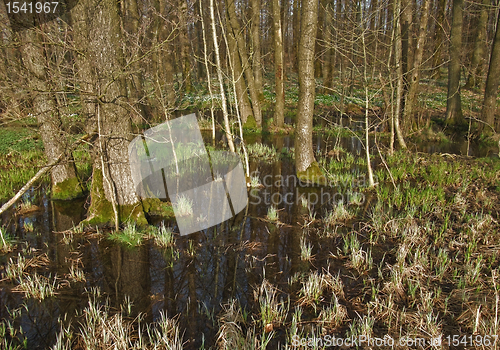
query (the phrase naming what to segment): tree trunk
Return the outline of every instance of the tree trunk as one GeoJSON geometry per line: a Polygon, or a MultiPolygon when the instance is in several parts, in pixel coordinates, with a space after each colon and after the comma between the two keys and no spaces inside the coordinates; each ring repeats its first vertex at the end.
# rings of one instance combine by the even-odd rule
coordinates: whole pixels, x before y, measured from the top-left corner
{"type": "Polygon", "coordinates": [[[464,88],[468,89],[472,89],[477,88],[480,82],[480,78],[483,66],[486,46],[486,36],[488,20],[489,8],[491,0],[483,0],[481,8],[480,15],[477,25],[477,35],[476,33],[474,48],[471,61],[471,67],[469,75],[466,83],[464,88]]]}
{"type": "Polygon", "coordinates": [[[414,0],[402,0],[401,24],[402,40],[402,65],[404,81],[404,91],[406,92],[408,87],[408,83],[407,79],[408,73],[412,70],[413,58],[413,38],[412,34],[413,20],[413,12],[414,8],[413,3],[414,0]]]}
{"type": "Polygon", "coordinates": [[[261,34],[260,27],[261,23],[260,19],[261,5],[261,0],[251,0],[252,19],[251,32],[252,41],[253,47],[252,64],[255,82],[255,87],[259,94],[259,99],[263,99],[263,85],[262,70],[261,47],[261,34]]]}
{"type": "Polygon", "coordinates": [[[15,86],[16,83],[21,83],[19,80],[20,77],[18,72],[20,64],[19,59],[15,54],[11,47],[14,45],[14,34],[10,25],[10,21],[7,14],[7,10],[4,3],[0,3],[0,31],[2,34],[0,41],[0,114],[16,119],[21,116],[20,103],[20,95],[15,86]]]}
{"type": "Polygon", "coordinates": [[[438,6],[437,11],[438,15],[437,16],[434,35],[433,41],[434,43],[434,47],[432,65],[432,70],[431,77],[436,80],[440,78],[440,66],[442,62],[442,52],[444,28],[442,27],[445,25],[444,21],[446,9],[446,0],[438,0],[437,2],[438,6]]]}
{"type": "Polygon", "coordinates": [[[236,16],[235,5],[235,0],[229,0],[227,4],[227,9],[230,22],[233,32],[235,35],[238,47],[238,51],[240,55],[241,63],[244,70],[246,80],[248,85],[253,111],[253,115],[258,126],[262,126],[262,118],[259,95],[261,92],[257,91],[254,77],[250,63],[244,37],[243,38],[241,27],[236,16]]]}
{"type": "Polygon", "coordinates": [[[149,117],[150,113],[149,109],[146,103],[146,98],[144,90],[144,76],[143,67],[141,67],[140,56],[143,54],[142,49],[142,39],[139,34],[140,19],[140,15],[138,7],[137,0],[127,0],[121,2],[123,15],[122,20],[122,25],[125,31],[127,38],[127,45],[123,48],[131,50],[128,52],[129,58],[133,62],[130,67],[132,70],[130,77],[127,81],[128,85],[128,94],[130,102],[135,106],[133,115],[134,122],[138,123],[142,122],[145,118],[149,117]]]}
{"type": "Polygon", "coordinates": [[[401,19],[401,0],[395,0],[395,24],[396,28],[395,49],[395,54],[396,74],[397,78],[396,89],[396,106],[394,118],[394,127],[399,144],[403,149],[407,148],[400,125],[400,117],[402,113],[402,105],[401,105],[403,98],[404,84],[402,54],[402,42],[401,19]]]}
{"type": "Polygon", "coordinates": [[[235,80],[235,88],[237,97],[237,101],[241,117],[244,125],[249,117],[253,117],[252,107],[251,106],[248,97],[246,85],[244,80],[243,71],[241,64],[240,58],[238,52],[236,40],[234,34],[229,26],[228,27],[227,34],[229,50],[228,54],[230,55],[231,63],[235,80]]]}
{"type": "Polygon", "coordinates": [[[300,0],[293,0],[293,19],[292,17],[293,25],[293,46],[294,50],[293,51],[294,53],[292,61],[293,65],[293,70],[297,72],[298,72],[298,50],[300,38],[300,10],[301,12],[300,0]]]}
{"type": "Polygon", "coordinates": [[[332,40],[333,20],[332,7],[330,6],[330,2],[327,2],[324,7],[325,15],[325,22],[324,35],[325,49],[323,67],[323,92],[324,94],[328,93],[330,88],[332,88],[333,78],[332,80],[333,70],[333,61],[332,48],[334,44],[332,40]]]}
{"type": "Polygon", "coordinates": [[[500,128],[500,124],[497,120],[497,125],[494,127],[495,120],[496,102],[497,100],[498,88],[500,81],[500,15],[497,15],[496,31],[492,48],[488,73],[486,83],[482,111],[482,120],[495,128],[497,132],[500,128]]]}
{"type": "MultiPolygon", "coordinates": [[[[128,161],[128,145],[133,136],[131,130],[130,114],[124,107],[126,103],[126,74],[122,70],[124,63],[122,48],[122,37],[117,0],[81,0],[73,10],[79,18],[87,21],[92,18],[94,26],[88,27],[87,41],[78,41],[83,45],[89,45],[82,50],[87,52],[85,56],[78,59],[86,60],[94,74],[86,79],[91,82],[95,99],[86,101],[96,112],[96,123],[99,134],[98,139],[94,145],[98,155],[94,160],[92,181],[91,200],[87,222],[91,224],[110,223],[114,221],[116,225],[126,220],[132,220],[140,224],[146,223],[142,207],[134,187],[128,161]]],[[[78,35],[86,35],[87,33],[74,33],[78,35]]]]}
{"type": "MultiPolygon", "coordinates": [[[[44,146],[44,152],[49,162],[52,162],[62,154],[67,147],[66,141],[62,129],[62,122],[59,113],[59,109],[51,85],[47,70],[47,61],[44,48],[40,37],[36,32],[37,28],[31,28],[23,31],[21,35],[22,41],[22,57],[24,65],[29,73],[29,86],[33,100],[33,110],[39,124],[39,130],[44,146]]],[[[66,200],[81,197],[84,193],[83,189],[76,175],[76,169],[72,157],[68,156],[65,163],[54,166],[51,170],[52,188],[52,198],[66,200]]]]}
{"type": "Polygon", "coordinates": [[[283,41],[281,19],[281,14],[279,0],[273,0],[272,5],[274,28],[275,68],[275,83],[276,101],[274,115],[275,122],[277,127],[282,128],[284,125],[284,109],[285,105],[284,82],[284,62],[283,41]]]}
{"type": "Polygon", "coordinates": [[[404,119],[408,125],[410,125],[414,116],[414,111],[417,104],[417,100],[420,77],[420,69],[422,62],[426,36],[429,10],[430,0],[425,0],[422,6],[418,38],[417,39],[417,43],[414,55],[413,69],[410,76],[408,92],[405,103],[404,112],[404,119]]]}
{"type": "Polygon", "coordinates": [[[192,93],[191,69],[190,48],[190,44],[188,34],[188,28],[187,19],[188,15],[187,0],[179,0],[178,6],[179,32],[180,51],[181,59],[182,73],[184,92],[187,93],[192,93]]]}
{"type": "Polygon", "coordinates": [[[210,16],[211,20],[212,36],[214,45],[214,49],[216,58],[216,66],[218,79],[219,83],[223,114],[225,128],[225,132],[229,147],[231,152],[235,152],[235,149],[231,132],[229,122],[229,117],[227,109],[227,104],[225,92],[220,55],[215,21],[214,6],[213,0],[210,0],[210,16]]]}
{"type": "Polygon", "coordinates": [[[312,128],[314,111],[315,89],[314,67],[315,43],[317,29],[318,13],[318,1],[314,0],[302,0],[300,40],[299,45],[298,60],[299,78],[299,95],[295,143],[295,162],[298,179],[305,182],[320,183],[324,181],[314,156],[312,141],[312,128]]]}
{"type": "Polygon", "coordinates": [[[449,54],[450,56],[450,60],[448,68],[448,87],[447,102],[446,119],[448,123],[455,123],[459,124],[463,122],[463,117],[461,108],[460,85],[461,59],[460,61],[462,46],[463,0],[453,0],[452,17],[452,23],[449,54]]]}

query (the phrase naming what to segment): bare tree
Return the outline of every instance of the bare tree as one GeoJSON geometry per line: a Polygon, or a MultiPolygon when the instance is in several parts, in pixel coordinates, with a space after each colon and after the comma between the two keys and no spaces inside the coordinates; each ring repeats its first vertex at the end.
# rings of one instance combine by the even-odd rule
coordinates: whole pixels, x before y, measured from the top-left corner
{"type": "Polygon", "coordinates": [[[222,71],[218,40],[216,28],[214,5],[213,0],[210,0],[210,7],[209,5],[210,12],[212,35],[216,60],[217,75],[219,82],[222,105],[223,115],[225,127],[225,132],[229,147],[233,153],[235,149],[231,132],[229,122],[229,117],[227,109],[227,102],[224,87],[224,83],[222,71]]]}
{"type": "Polygon", "coordinates": [[[412,70],[408,84],[408,91],[405,102],[403,118],[409,126],[414,116],[414,111],[417,104],[417,99],[420,80],[420,71],[422,63],[426,35],[427,33],[427,27],[429,11],[430,0],[424,0],[421,10],[420,23],[416,47],[413,58],[412,70]]]}
{"type": "Polygon", "coordinates": [[[253,70],[255,81],[255,88],[256,88],[260,98],[262,98],[263,90],[262,64],[261,51],[261,32],[260,28],[261,24],[261,0],[251,0],[252,21],[251,26],[252,48],[252,62],[253,70]]]}
{"type": "Polygon", "coordinates": [[[395,47],[394,52],[395,50],[396,77],[397,75],[396,90],[396,105],[394,119],[394,127],[399,145],[403,148],[407,148],[401,129],[400,122],[400,117],[402,113],[402,105],[404,86],[403,68],[402,47],[402,37],[400,17],[401,11],[401,0],[395,0],[394,15],[395,13],[394,19],[395,18],[396,37],[394,43],[395,47]]]}
{"type": "Polygon", "coordinates": [[[93,20],[93,25],[87,27],[87,33],[75,32],[74,35],[84,37],[76,41],[84,47],[79,47],[86,55],[79,56],[79,60],[85,60],[80,66],[91,68],[81,72],[82,78],[91,84],[93,97],[84,101],[88,106],[88,110],[94,110],[96,130],[99,134],[94,147],[98,156],[94,158],[91,196],[88,223],[105,223],[114,221],[116,226],[126,220],[133,220],[141,224],[146,223],[141,203],[135,191],[128,161],[128,147],[129,141],[132,137],[130,114],[127,109],[126,74],[123,70],[124,62],[122,47],[122,31],[120,27],[120,19],[117,9],[117,2],[113,0],[82,0],[72,10],[75,17],[84,21],[93,20]],[[91,72],[91,77],[83,74],[91,72]]]}
{"type": "Polygon", "coordinates": [[[262,126],[262,117],[259,94],[257,90],[251,64],[248,55],[247,46],[245,42],[240,24],[236,15],[235,4],[235,0],[228,0],[227,6],[227,10],[231,27],[237,42],[238,50],[248,86],[253,111],[253,115],[258,126],[262,126]]]}
{"type": "Polygon", "coordinates": [[[496,30],[493,44],[491,54],[488,73],[486,82],[485,91],[481,116],[482,120],[491,126],[494,126],[496,130],[500,130],[500,122],[498,119],[495,126],[495,117],[496,103],[498,91],[498,87],[500,82],[500,14],[497,14],[496,30]]]}
{"type": "Polygon", "coordinates": [[[315,91],[314,64],[315,48],[315,44],[318,16],[318,1],[314,0],[302,0],[300,37],[298,58],[299,80],[299,95],[295,141],[295,162],[297,174],[300,180],[307,182],[316,182],[321,181],[320,171],[314,156],[312,141],[312,129],[314,109],[315,91]]]}
{"type": "Polygon", "coordinates": [[[273,0],[272,5],[274,29],[275,69],[275,83],[276,101],[274,114],[276,126],[280,128],[284,126],[284,109],[285,105],[284,82],[284,61],[283,38],[282,31],[281,8],[279,0],[273,0]]]}
{"type": "Polygon", "coordinates": [[[482,71],[486,46],[486,38],[490,0],[483,0],[481,5],[480,14],[477,25],[477,32],[476,32],[474,48],[472,55],[471,63],[471,67],[467,81],[464,88],[469,89],[475,88],[479,85],[480,79],[478,79],[480,76],[482,71]]]}
{"type": "MultiPolygon", "coordinates": [[[[59,109],[52,84],[53,82],[49,79],[48,66],[44,44],[37,27],[24,30],[21,34],[22,44],[21,48],[23,63],[29,74],[28,80],[33,102],[33,111],[39,124],[41,137],[43,141],[45,154],[49,162],[53,162],[57,158],[63,153],[67,146],[62,129],[62,122],[60,116],[59,109]]],[[[52,188],[52,197],[56,199],[71,199],[82,196],[84,192],[76,174],[76,169],[71,156],[68,156],[65,163],[54,166],[51,170],[52,188]]]]}
{"type": "Polygon", "coordinates": [[[449,52],[450,58],[448,69],[448,88],[447,101],[446,120],[451,123],[463,123],[463,118],[461,106],[460,87],[461,58],[462,40],[463,16],[463,0],[453,0],[452,15],[452,23],[449,52]]]}

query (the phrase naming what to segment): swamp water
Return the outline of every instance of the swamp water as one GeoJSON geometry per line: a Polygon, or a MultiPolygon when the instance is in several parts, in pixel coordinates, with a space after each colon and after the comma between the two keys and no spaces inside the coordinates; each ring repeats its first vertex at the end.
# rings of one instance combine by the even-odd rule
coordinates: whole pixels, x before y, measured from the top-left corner
{"type": "MultiPolygon", "coordinates": [[[[56,295],[40,301],[27,297],[6,277],[0,283],[0,319],[11,319],[16,328],[22,328],[29,349],[45,349],[53,345],[62,324],[78,325],[82,317],[82,311],[89,303],[88,295],[93,288],[98,288],[101,295],[108,297],[111,309],[117,312],[123,311],[130,320],[142,312],[144,323],[155,322],[164,310],[169,317],[177,317],[180,329],[184,331],[184,348],[196,349],[203,345],[207,348],[216,343],[218,327],[217,317],[221,311],[221,305],[234,298],[246,312],[258,314],[259,305],[254,296],[254,290],[261,284],[264,277],[280,290],[284,299],[298,291],[300,284],[289,282],[312,270],[328,269],[332,275],[342,276],[346,299],[354,302],[348,306],[349,318],[354,319],[364,296],[362,281],[351,276],[342,259],[332,259],[331,254],[342,248],[338,236],[323,238],[315,222],[326,214],[339,199],[344,199],[349,206],[347,192],[359,190],[340,185],[334,188],[310,187],[298,186],[294,180],[294,162],[285,156],[274,162],[251,161],[251,174],[259,174],[262,188],[250,189],[248,207],[232,219],[208,230],[187,236],[176,236],[174,247],[162,248],[146,237],[139,247],[127,247],[106,239],[106,232],[72,233],[68,231],[84,218],[89,199],[63,203],[48,201],[44,185],[26,194],[36,207],[33,211],[21,215],[12,210],[2,216],[2,224],[19,242],[17,251],[0,257],[0,270],[4,278],[7,264],[19,254],[36,260],[27,272],[35,271],[44,276],[57,277],[56,295]],[[272,204],[278,209],[279,222],[273,222],[266,217],[272,204]],[[84,278],[77,282],[70,274],[75,268],[84,272],[84,278]],[[310,259],[305,259],[302,247],[309,247],[310,259]]],[[[336,145],[355,155],[362,155],[363,147],[356,137],[339,138],[314,135],[315,152],[325,154],[336,145]]],[[[293,138],[288,136],[274,136],[267,139],[255,136],[251,142],[261,142],[272,146],[279,151],[293,147],[293,138]]],[[[462,153],[463,143],[449,144],[440,149],[438,145],[417,145],[419,151],[431,152],[462,153]]],[[[285,327],[277,327],[270,349],[286,343],[285,327]]],[[[368,195],[358,208],[358,218],[366,216],[375,199],[368,195]]],[[[372,251],[374,263],[382,260],[387,247],[380,245],[372,251]]],[[[344,225],[337,226],[338,233],[346,233],[357,225],[356,221],[349,221],[344,225]]],[[[477,147],[471,147],[470,155],[486,155],[477,147]]],[[[175,227],[175,222],[165,222],[165,226],[175,227]]],[[[353,171],[364,173],[363,169],[354,168],[353,171]]]]}

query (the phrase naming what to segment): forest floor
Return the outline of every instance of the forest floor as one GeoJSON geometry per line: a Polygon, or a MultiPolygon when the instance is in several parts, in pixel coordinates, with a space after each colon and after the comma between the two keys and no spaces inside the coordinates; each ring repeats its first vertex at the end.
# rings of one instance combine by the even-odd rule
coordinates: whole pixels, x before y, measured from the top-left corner
{"type": "MultiPolygon", "coordinates": [[[[85,203],[51,204],[47,178],[25,195],[15,209],[1,217],[0,262],[0,349],[43,349],[137,348],[241,349],[306,347],[321,349],[333,345],[357,345],[361,348],[411,348],[498,349],[500,298],[499,257],[500,245],[500,161],[497,155],[481,158],[443,152],[429,153],[399,150],[392,155],[372,149],[376,186],[369,189],[365,180],[367,163],[356,143],[356,132],[328,123],[316,131],[323,139],[315,141],[316,157],[330,183],[326,187],[303,188],[274,183],[277,175],[285,178],[293,173],[293,147],[289,135],[262,137],[253,132],[249,149],[253,174],[250,198],[263,200],[252,204],[233,221],[199,234],[182,237],[175,233],[174,223],[157,220],[145,229],[128,222],[118,234],[106,229],[86,230],[59,206],[85,208],[85,203]],[[274,194],[297,193],[293,204],[265,200],[274,194]],[[312,199],[325,193],[341,195],[321,205],[312,199]],[[55,224],[64,220],[70,223],[63,231],[55,224]]],[[[5,201],[46,163],[33,120],[0,128],[0,199],[5,201]]],[[[86,145],[74,152],[78,173],[89,189],[92,167],[86,145]]],[[[427,114],[438,115],[444,106],[439,94],[425,89],[431,100],[427,114]]],[[[424,132],[442,142],[454,136],[432,125],[424,132]]],[[[322,112],[334,108],[335,97],[317,96],[322,112]]],[[[476,114],[480,94],[471,95],[471,111],[476,114]]],[[[287,99],[294,100],[294,92],[287,89],[287,99]]]]}

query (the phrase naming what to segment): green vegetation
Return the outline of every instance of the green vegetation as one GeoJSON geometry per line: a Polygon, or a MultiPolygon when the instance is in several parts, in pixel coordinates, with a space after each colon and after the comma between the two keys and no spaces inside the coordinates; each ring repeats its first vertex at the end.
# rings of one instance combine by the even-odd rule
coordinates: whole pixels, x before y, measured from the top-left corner
{"type": "Polygon", "coordinates": [[[261,143],[255,143],[247,145],[247,149],[248,155],[251,158],[262,160],[268,162],[273,162],[277,160],[278,160],[278,154],[276,150],[274,148],[261,143]]]}
{"type": "Polygon", "coordinates": [[[162,222],[159,227],[153,229],[151,236],[153,237],[156,244],[161,247],[170,247],[174,245],[174,241],[175,241],[173,232],[171,228],[165,226],[164,222],[162,222]]]}
{"type": "Polygon", "coordinates": [[[297,178],[302,182],[308,184],[326,185],[327,181],[327,180],[320,168],[317,162],[313,162],[305,171],[297,171],[297,178]]]}
{"type": "Polygon", "coordinates": [[[275,206],[271,206],[268,208],[267,215],[267,219],[270,221],[275,222],[279,220],[279,214],[277,209],[275,206]]]}
{"type": "Polygon", "coordinates": [[[128,222],[123,230],[110,234],[108,238],[117,242],[123,244],[128,247],[135,247],[141,245],[145,235],[141,230],[137,228],[136,224],[132,222],[128,222]]]}
{"type": "Polygon", "coordinates": [[[15,246],[14,239],[5,229],[4,227],[0,227],[0,252],[5,253],[12,251],[15,246]]]}

